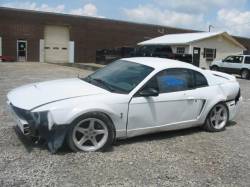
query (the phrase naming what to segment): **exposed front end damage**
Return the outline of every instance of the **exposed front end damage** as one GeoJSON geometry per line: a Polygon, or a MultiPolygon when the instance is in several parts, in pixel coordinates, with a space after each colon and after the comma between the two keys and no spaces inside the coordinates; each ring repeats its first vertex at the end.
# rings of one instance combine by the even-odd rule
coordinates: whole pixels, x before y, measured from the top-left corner
{"type": "Polygon", "coordinates": [[[26,137],[32,140],[45,140],[51,153],[55,153],[63,144],[68,128],[69,125],[56,125],[53,121],[53,119],[49,111],[39,112],[30,112],[32,111],[22,109],[15,106],[11,103],[7,102],[12,115],[15,120],[17,124],[18,131],[24,135],[26,137]]]}

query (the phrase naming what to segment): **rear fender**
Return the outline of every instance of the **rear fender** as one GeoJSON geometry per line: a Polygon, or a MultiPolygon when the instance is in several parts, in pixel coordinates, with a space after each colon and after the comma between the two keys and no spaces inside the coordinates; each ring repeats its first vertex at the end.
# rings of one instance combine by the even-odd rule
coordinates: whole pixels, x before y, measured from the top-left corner
{"type": "Polygon", "coordinates": [[[217,92],[216,97],[213,97],[213,99],[207,100],[205,104],[204,108],[200,116],[200,124],[206,123],[205,122],[205,121],[207,117],[207,116],[213,107],[217,104],[221,102],[225,103],[227,101],[227,97],[224,95],[222,91],[218,91],[221,89],[218,89],[217,92]]]}

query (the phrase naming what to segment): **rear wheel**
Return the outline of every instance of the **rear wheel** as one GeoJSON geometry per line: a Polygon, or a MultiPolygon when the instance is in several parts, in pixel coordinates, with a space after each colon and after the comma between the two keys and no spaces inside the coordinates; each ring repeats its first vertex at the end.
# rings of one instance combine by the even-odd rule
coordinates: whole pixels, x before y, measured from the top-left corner
{"type": "Polygon", "coordinates": [[[241,72],[241,77],[244,79],[248,79],[249,77],[249,70],[245,69],[244,68],[241,72]]]}
{"type": "Polygon", "coordinates": [[[222,131],[224,130],[226,125],[228,121],[229,115],[227,107],[224,103],[217,103],[219,104],[215,105],[209,113],[207,117],[206,121],[204,125],[204,127],[207,131],[212,132],[217,132],[222,131]]]}
{"type": "Polygon", "coordinates": [[[90,113],[82,116],[76,120],[71,124],[71,126],[67,139],[68,144],[72,151],[83,151],[87,152],[94,151],[101,151],[106,149],[111,146],[115,137],[114,125],[108,117],[101,113],[90,113]]]}

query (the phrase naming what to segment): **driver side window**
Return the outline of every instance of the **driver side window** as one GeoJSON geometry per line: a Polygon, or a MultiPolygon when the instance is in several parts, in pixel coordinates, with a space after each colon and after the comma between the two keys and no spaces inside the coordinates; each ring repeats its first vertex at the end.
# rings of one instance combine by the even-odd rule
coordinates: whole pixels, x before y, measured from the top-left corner
{"type": "Polygon", "coordinates": [[[158,74],[157,78],[159,86],[159,92],[161,93],[165,93],[181,91],[192,89],[194,87],[193,82],[193,74],[187,69],[178,68],[175,68],[171,69],[165,70],[158,74]]]}
{"type": "Polygon", "coordinates": [[[193,74],[190,70],[182,68],[172,68],[174,69],[169,69],[162,71],[159,73],[154,77],[145,85],[144,89],[151,88],[155,89],[156,90],[160,93],[165,93],[181,91],[188,90],[194,88],[194,83],[193,74]]]}

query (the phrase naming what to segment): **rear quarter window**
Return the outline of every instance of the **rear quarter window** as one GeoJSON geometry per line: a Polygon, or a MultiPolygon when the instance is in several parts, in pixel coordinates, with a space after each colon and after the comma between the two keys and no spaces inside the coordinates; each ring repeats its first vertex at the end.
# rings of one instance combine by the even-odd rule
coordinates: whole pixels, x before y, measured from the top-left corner
{"type": "Polygon", "coordinates": [[[245,57],[245,64],[250,64],[250,57],[245,57]]]}
{"type": "Polygon", "coordinates": [[[194,84],[196,88],[203,87],[209,86],[208,85],[208,83],[206,78],[205,77],[205,76],[198,72],[194,71],[194,84]]]}

